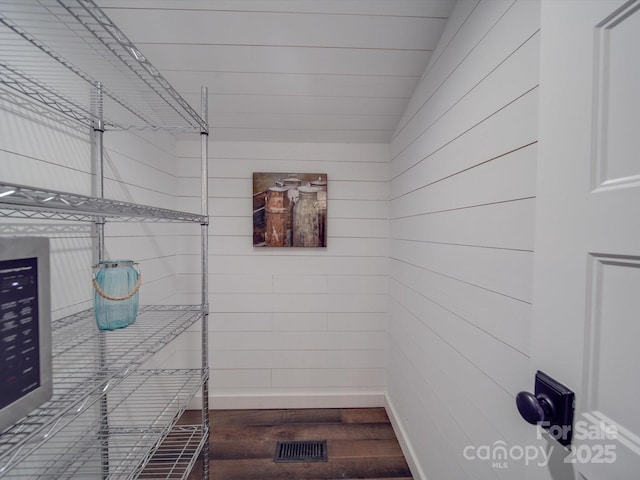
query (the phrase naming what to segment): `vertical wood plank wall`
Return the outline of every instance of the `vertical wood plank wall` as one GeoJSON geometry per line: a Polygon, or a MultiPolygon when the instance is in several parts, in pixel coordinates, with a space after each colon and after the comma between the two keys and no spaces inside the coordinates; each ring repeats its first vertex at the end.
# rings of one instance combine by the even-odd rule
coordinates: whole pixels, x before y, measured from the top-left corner
{"type": "Polygon", "coordinates": [[[460,1],[396,131],[390,147],[390,305],[387,397],[389,406],[411,458],[415,476],[430,479],[472,479],[515,478],[516,461],[505,470],[492,467],[491,461],[468,460],[464,455],[465,446],[491,446],[500,441],[512,446],[524,437],[524,425],[515,408],[514,396],[519,390],[530,389],[533,381],[529,376],[529,337],[531,316],[533,237],[536,180],[537,98],[539,50],[539,3],[531,0],[505,1],[460,1]]]}
{"type": "MultiPolygon", "coordinates": [[[[213,408],[236,408],[382,405],[385,381],[388,250],[388,209],[387,192],[388,144],[314,144],[242,142],[210,142],[209,154],[211,235],[209,255],[212,404],[213,408]],[[326,249],[252,247],[252,172],[328,173],[328,245],[326,249]]],[[[189,139],[178,142],[178,171],[181,176],[182,207],[196,209],[199,169],[199,144],[189,139]]],[[[199,287],[193,273],[197,259],[185,249],[182,263],[189,266],[180,280],[180,287],[186,296],[197,294],[199,287]]],[[[183,338],[175,353],[174,364],[194,362],[192,350],[198,340],[196,331],[183,338]]]]}

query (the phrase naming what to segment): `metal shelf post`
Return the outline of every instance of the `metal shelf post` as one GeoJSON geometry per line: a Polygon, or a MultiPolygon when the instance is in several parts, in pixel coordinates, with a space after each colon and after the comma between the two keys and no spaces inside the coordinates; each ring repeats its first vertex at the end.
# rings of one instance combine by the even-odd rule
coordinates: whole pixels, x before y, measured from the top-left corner
{"type": "MultiPolygon", "coordinates": [[[[95,93],[92,98],[92,107],[94,116],[91,140],[92,166],[94,177],[94,189],[93,193],[96,198],[104,198],[104,133],[103,110],[103,90],[102,85],[99,81],[95,87],[95,93]]],[[[100,395],[100,423],[98,433],[101,440],[101,467],[103,480],[109,477],[109,413],[107,392],[100,395]]],[[[103,217],[96,217],[94,224],[95,231],[94,244],[94,257],[96,264],[104,259],[105,251],[104,233],[105,222],[103,217]]],[[[98,354],[99,372],[104,372],[106,368],[107,345],[104,335],[99,336],[98,354]]]]}
{"type": "MultiPolygon", "coordinates": [[[[201,224],[202,250],[202,281],[201,302],[203,311],[201,336],[202,340],[202,368],[205,379],[202,390],[202,422],[208,445],[209,431],[209,395],[208,366],[208,318],[209,314],[208,291],[208,130],[202,129],[201,135],[201,212],[206,221],[201,224]]],[[[208,90],[205,86],[201,88],[201,115],[205,122],[208,122],[208,90]]],[[[209,479],[209,449],[205,448],[202,453],[203,479],[209,479]]]]}

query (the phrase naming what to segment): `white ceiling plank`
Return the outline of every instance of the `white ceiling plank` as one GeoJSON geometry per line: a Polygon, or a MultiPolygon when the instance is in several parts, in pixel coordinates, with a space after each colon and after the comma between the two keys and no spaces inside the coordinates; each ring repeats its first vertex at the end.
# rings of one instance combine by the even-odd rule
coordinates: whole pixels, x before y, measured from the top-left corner
{"type": "MultiPolygon", "coordinates": [[[[252,113],[263,114],[267,113],[286,114],[316,114],[320,115],[341,114],[384,115],[401,115],[405,109],[408,99],[401,98],[355,97],[343,97],[285,96],[243,95],[219,95],[209,92],[209,106],[213,113],[252,113]]],[[[200,94],[188,94],[182,95],[192,105],[199,106],[200,94]]]]}
{"type": "Polygon", "coordinates": [[[97,3],[109,14],[111,10],[119,8],[166,9],[186,9],[232,11],[296,12],[303,13],[325,13],[350,15],[359,14],[399,16],[412,16],[448,18],[457,0],[310,0],[188,0],[135,0],[98,0],[97,3]]]}
{"type": "Polygon", "coordinates": [[[391,134],[387,132],[339,130],[304,130],[282,129],[243,129],[211,128],[209,138],[213,141],[236,141],[298,143],[389,143],[391,134]]]}
{"type": "Polygon", "coordinates": [[[257,128],[282,129],[323,130],[382,131],[393,132],[399,116],[389,115],[329,115],[307,114],[261,114],[221,113],[215,112],[209,117],[210,125],[214,128],[257,128]]]}
{"type": "Polygon", "coordinates": [[[357,97],[409,98],[414,90],[419,77],[413,76],[331,75],[285,74],[185,71],[165,71],[165,78],[179,91],[187,93],[199,93],[201,85],[207,85],[210,93],[226,94],[273,95],[295,96],[306,95],[314,96],[357,97]]]}
{"type": "Polygon", "coordinates": [[[324,143],[388,143],[441,37],[456,0],[97,0],[98,4],[172,85],[194,108],[199,109],[201,84],[209,88],[209,114],[212,140],[237,141],[324,143]]]}
{"type": "Polygon", "coordinates": [[[139,44],[140,51],[160,70],[189,70],[239,72],[249,72],[364,75],[421,75],[432,52],[418,51],[405,51],[277,47],[182,45],[169,44],[165,45],[139,44]]]}
{"type": "Polygon", "coordinates": [[[219,45],[296,46],[338,48],[401,49],[433,50],[446,24],[446,19],[439,18],[312,14],[181,10],[154,10],[120,9],[110,12],[110,16],[124,31],[129,32],[130,39],[135,43],[165,43],[219,45]]]}

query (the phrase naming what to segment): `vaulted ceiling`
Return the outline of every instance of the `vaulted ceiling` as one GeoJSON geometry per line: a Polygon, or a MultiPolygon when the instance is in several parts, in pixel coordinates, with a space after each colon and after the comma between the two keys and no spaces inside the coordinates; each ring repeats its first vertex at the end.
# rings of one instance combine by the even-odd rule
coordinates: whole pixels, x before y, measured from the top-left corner
{"type": "Polygon", "coordinates": [[[442,33],[455,0],[97,0],[107,14],[186,99],[197,109],[200,104],[200,85],[207,85],[209,93],[209,120],[212,139],[235,141],[332,142],[385,143],[389,141],[442,33]]]}

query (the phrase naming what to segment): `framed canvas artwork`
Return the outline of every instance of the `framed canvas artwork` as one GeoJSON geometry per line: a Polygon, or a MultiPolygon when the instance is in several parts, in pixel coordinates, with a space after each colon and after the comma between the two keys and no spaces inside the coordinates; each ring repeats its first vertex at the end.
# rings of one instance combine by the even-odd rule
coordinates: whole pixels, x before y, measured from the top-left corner
{"type": "Polygon", "coordinates": [[[258,247],[326,247],[327,197],[327,173],[263,173],[253,173],[253,246],[258,247]]]}

